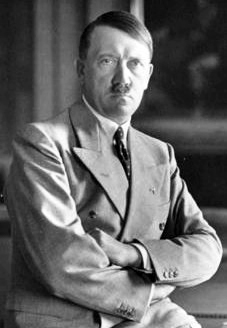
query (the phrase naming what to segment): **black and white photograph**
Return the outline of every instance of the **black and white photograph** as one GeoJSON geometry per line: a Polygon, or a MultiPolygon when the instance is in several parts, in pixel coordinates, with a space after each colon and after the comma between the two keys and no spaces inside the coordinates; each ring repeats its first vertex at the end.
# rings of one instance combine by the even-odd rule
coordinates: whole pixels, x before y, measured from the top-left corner
{"type": "Polygon", "coordinates": [[[227,328],[227,1],[218,0],[1,0],[0,6],[0,328],[227,328]]]}

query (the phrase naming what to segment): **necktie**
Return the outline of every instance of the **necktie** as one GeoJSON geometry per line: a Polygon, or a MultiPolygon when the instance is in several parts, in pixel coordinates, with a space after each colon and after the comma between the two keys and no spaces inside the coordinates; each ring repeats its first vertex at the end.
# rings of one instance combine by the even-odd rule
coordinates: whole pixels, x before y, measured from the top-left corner
{"type": "Polygon", "coordinates": [[[118,127],[117,131],[115,132],[113,140],[114,140],[114,145],[118,156],[121,163],[122,164],[128,179],[130,179],[131,171],[131,163],[129,154],[123,142],[124,134],[122,127],[118,127]]]}

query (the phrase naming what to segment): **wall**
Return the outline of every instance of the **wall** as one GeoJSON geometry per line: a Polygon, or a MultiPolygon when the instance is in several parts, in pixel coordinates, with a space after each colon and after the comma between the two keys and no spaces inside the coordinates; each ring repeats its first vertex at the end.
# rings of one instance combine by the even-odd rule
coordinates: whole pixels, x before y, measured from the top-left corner
{"type": "Polygon", "coordinates": [[[1,86],[0,91],[0,167],[4,156],[7,156],[10,152],[11,141],[17,129],[25,122],[29,121],[32,117],[32,110],[33,100],[32,96],[33,88],[33,75],[32,71],[33,51],[32,36],[33,32],[32,19],[32,3],[24,0],[19,1],[13,0],[10,1],[4,0],[0,2],[0,82],[1,86]]]}

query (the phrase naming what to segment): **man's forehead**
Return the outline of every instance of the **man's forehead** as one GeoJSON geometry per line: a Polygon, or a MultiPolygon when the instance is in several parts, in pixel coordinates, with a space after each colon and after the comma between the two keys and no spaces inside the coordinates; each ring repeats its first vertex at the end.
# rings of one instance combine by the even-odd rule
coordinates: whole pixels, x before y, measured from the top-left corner
{"type": "Polygon", "coordinates": [[[95,27],[92,33],[91,37],[95,37],[97,34],[102,37],[104,37],[107,35],[112,35],[112,33],[118,34],[124,36],[128,36],[126,37],[131,38],[138,41],[142,42],[142,40],[141,40],[128,32],[128,31],[121,29],[120,28],[108,25],[106,25],[102,24],[104,25],[99,25],[95,27]]]}
{"type": "Polygon", "coordinates": [[[149,49],[147,44],[142,40],[131,35],[125,31],[122,30],[111,26],[105,25],[100,25],[95,27],[92,33],[90,41],[90,50],[94,50],[98,51],[105,50],[105,48],[108,48],[109,50],[113,49],[113,51],[115,47],[121,47],[123,48],[129,46],[136,52],[140,52],[140,48],[142,51],[142,48],[145,56],[146,52],[149,54],[149,49]]]}

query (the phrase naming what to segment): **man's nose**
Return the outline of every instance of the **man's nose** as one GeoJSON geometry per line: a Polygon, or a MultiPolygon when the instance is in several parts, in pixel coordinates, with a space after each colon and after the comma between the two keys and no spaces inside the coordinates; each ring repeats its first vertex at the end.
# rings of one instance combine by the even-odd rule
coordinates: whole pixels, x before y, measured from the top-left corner
{"type": "Polygon", "coordinates": [[[126,63],[123,63],[119,62],[115,70],[113,78],[113,84],[118,83],[130,84],[130,72],[128,68],[126,63]]]}

